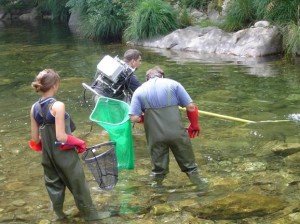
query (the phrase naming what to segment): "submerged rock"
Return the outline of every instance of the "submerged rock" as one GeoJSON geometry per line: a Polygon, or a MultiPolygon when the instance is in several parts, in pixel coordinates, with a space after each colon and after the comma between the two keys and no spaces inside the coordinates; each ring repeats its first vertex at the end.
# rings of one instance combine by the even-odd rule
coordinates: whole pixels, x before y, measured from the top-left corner
{"type": "Polygon", "coordinates": [[[300,162],[299,164],[300,158],[300,153],[297,153],[290,155],[286,157],[285,156],[284,162],[285,162],[287,167],[292,168],[299,168],[300,166],[300,162]]]}
{"type": "Polygon", "coordinates": [[[281,198],[272,196],[268,196],[255,193],[248,193],[245,192],[241,193],[232,193],[225,197],[214,201],[206,205],[202,206],[198,208],[186,208],[190,211],[197,217],[205,217],[211,219],[237,219],[250,217],[257,216],[264,216],[275,212],[284,208],[285,204],[281,198]]]}
{"type": "Polygon", "coordinates": [[[300,152],[300,144],[296,143],[286,143],[284,144],[278,145],[273,148],[272,147],[272,152],[273,150],[274,154],[278,155],[286,157],[285,156],[291,155],[295,153],[300,152]]]}
{"type": "Polygon", "coordinates": [[[155,204],[157,205],[153,205],[151,209],[151,213],[155,215],[160,215],[176,211],[178,211],[170,206],[171,205],[165,204],[155,204]]]}
{"type": "Polygon", "coordinates": [[[15,206],[20,207],[26,205],[26,202],[23,200],[21,199],[19,199],[14,201],[11,203],[15,206]]]}

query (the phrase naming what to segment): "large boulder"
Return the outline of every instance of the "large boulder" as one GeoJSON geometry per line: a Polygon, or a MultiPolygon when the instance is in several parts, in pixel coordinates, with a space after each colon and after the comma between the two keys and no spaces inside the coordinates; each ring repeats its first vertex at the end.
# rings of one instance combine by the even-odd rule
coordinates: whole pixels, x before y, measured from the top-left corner
{"type": "Polygon", "coordinates": [[[0,8],[0,20],[3,19],[6,13],[4,9],[2,8],[0,8]]]}
{"type": "Polygon", "coordinates": [[[33,8],[30,12],[26,13],[23,14],[19,16],[19,19],[22,21],[32,21],[36,19],[40,16],[38,11],[37,8],[33,8]]]}
{"type": "Polygon", "coordinates": [[[260,22],[252,27],[231,33],[226,32],[216,27],[211,27],[203,28],[190,26],[184,29],[179,29],[163,37],[152,39],[134,42],[132,44],[146,47],[157,48],[191,51],[202,53],[207,53],[226,54],[238,56],[254,57],[258,57],[277,54],[282,52],[282,36],[278,28],[274,26],[270,26],[268,22],[260,22]]]}
{"type": "Polygon", "coordinates": [[[80,12],[78,11],[72,11],[68,22],[68,25],[71,31],[71,32],[76,33],[80,33],[80,12]]]}

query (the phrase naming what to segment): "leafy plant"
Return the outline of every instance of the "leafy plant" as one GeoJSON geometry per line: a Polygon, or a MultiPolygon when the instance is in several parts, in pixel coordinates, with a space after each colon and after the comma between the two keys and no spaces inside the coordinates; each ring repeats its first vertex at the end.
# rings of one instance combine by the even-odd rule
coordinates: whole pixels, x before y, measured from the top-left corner
{"type": "Polygon", "coordinates": [[[46,12],[52,15],[52,20],[57,21],[68,21],[69,17],[69,11],[67,7],[66,6],[67,0],[38,0],[37,2],[39,10],[40,11],[46,12]]]}
{"type": "Polygon", "coordinates": [[[176,13],[173,7],[169,4],[161,0],[144,0],[138,5],[135,11],[130,18],[129,25],[124,34],[124,38],[127,40],[135,40],[147,38],[165,34],[176,29],[178,27],[178,23],[176,13]]]}
{"type": "Polygon", "coordinates": [[[135,1],[117,0],[113,1],[109,0],[91,0],[87,1],[83,0],[71,0],[67,2],[67,6],[71,8],[71,10],[76,10],[80,12],[81,16],[80,22],[81,24],[81,31],[85,37],[93,39],[99,39],[106,42],[109,41],[118,41],[122,39],[123,31],[127,24],[128,19],[128,15],[134,7],[135,1]]]}
{"type": "Polygon", "coordinates": [[[223,8],[222,10],[223,3],[224,5],[224,0],[212,0],[210,4],[207,6],[211,9],[214,9],[220,13],[221,11],[222,13],[223,8]]]}
{"type": "Polygon", "coordinates": [[[0,5],[5,11],[9,12],[15,10],[29,9],[35,5],[35,1],[15,0],[17,1],[9,0],[0,0],[0,5]]]}
{"type": "Polygon", "coordinates": [[[184,7],[181,12],[179,18],[179,23],[181,28],[184,28],[192,25],[192,18],[189,12],[186,7],[184,7]]]}
{"type": "Polygon", "coordinates": [[[300,45],[300,27],[298,24],[291,22],[283,27],[282,31],[283,35],[283,46],[285,54],[285,57],[290,60],[291,59],[293,59],[296,55],[297,50],[300,45]]]}
{"type": "Polygon", "coordinates": [[[299,5],[299,1],[293,0],[286,1],[274,0],[254,0],[253,3],[256,10],[256,18],[259,19],[266,19],[264,20],[272,21],[279,24],[288,23],[292,21],[297,23],[298,17],[297,13],[299,5]]]}
{"type": "Polygon", "coordinates": [[[211,0],[181,0],[179,1],[181,6],[182,7],[201,9],[206,9],[210,1],[211,0]]]}
{"type": "Polygon", "coordinates": [[[254,7],[252,3],[252,0],[231,0],[228,5],[226,18],[224,23],[222,24],[222,28],[223,28],[228,31],[234,31],[242,28],[246,26],[251,22],[253,21],[255,16],[254,7]]]}

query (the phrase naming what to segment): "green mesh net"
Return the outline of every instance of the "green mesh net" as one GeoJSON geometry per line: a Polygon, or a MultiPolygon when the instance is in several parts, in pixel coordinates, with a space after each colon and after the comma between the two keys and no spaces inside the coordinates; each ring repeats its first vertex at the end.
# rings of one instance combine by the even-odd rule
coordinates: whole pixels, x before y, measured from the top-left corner
{"type": "Polygon", "coordinates": [[[90,116],[90,120],[95,122],[106,130],[109,134],[110,140],[116,142],[116,150],[118,165],[119,169],[134,169],[134,159],[133,144],[131,124],[128,113],[129,111],[129,105],[122,101],[110,98],[104,97],[100,97],[97,102],[97,103],[90,116]]]}

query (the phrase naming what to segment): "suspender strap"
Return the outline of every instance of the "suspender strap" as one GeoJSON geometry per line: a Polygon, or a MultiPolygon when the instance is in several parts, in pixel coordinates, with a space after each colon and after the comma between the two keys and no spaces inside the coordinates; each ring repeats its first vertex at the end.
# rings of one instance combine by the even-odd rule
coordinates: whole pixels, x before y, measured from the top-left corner
{"type": "Polygon", "coordinates": [[[48,123],[46,118],[46,114],[49,109],[50,108],[51,108],[56,101],[56,100],[51,101],[53,102],[48,103],[46,107],[43,109],[42,108],[40,102],[38,102],[39,112],[41,116],[43,119],[43,124],[42,124],[43,126],[47,124],[48,123]]]}
{"type": "MultiPolygon", "coordinates": [[[[171,106],[171,89],[170,84],[168,84],[167,93],[167,106],[171,106]]],[[[143,101],[145,105],[145,108],[150,108],[149,102],[148,101],[146,97],[146,94],[143,94],[143,101]]]]}

